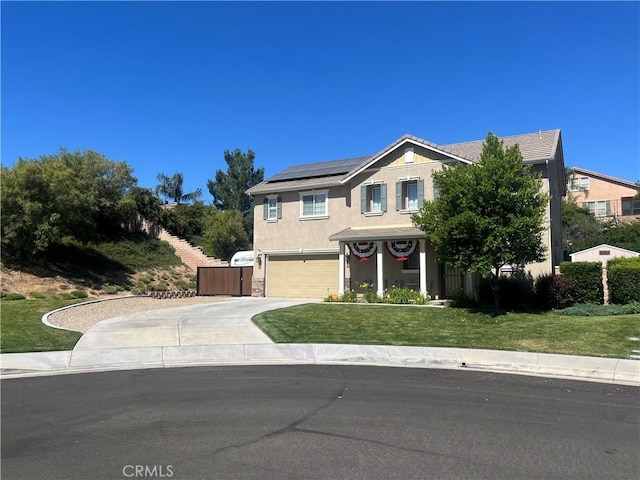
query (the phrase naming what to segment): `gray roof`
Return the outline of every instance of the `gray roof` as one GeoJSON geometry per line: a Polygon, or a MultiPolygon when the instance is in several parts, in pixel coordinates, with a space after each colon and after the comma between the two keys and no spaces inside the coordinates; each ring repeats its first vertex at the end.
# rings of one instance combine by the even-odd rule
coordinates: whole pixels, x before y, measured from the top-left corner
{"type": "Polygon", "coordinates": [[[409,239],[416,238],[426,238],[426,233],[422,230],[416,227],[410,226],[405,227],[370,228],[355,228],[349,227],[328,237],[330,241],[358,241],[391,240],[395,240],[399,238],[409,239]]]}
{"type": "MultiPolygon", "coordinates": [[[[350,158],[346,159],[295,165],[288,168],[251,188],[246,192],[251,195],[274,192],[296,190],[300,188],[322,188],[341,184],[363,170],[367,168],[379,158],[403,143],[410,142],[441,152],[455,159],[465,161],[470,163],[479,161],[484,140],[480,140],[446,145],[439,145],[418,137],[406,134],[374,155],[350,158]]],[[[547,160],[554,158],[560,139],[560,130],[551,130],[506,137],[501,137],[506,148],[518,143],[525,163],[547,160]]]]}
{"type": "MultiPolygon", "coordinates": [[[[560,130],[551,130],[532,133],[505,137],[501,137],[505,147],[510,147],[518,144],[523,157],[523,162],[530,162],[538,160],[546,160],[554,158],[560,134],[560,130]]],[[[446,151],[467,158],[475,162],[479,161],[484,140],[478,140],[476,141],[467,142],[445,145],[442,148],[446,151]]]]}

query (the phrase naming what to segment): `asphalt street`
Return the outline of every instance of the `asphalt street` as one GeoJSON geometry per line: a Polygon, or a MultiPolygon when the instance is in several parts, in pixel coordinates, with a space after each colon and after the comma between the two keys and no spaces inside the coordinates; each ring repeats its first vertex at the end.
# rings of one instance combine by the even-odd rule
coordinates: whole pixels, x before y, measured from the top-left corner
{"type": "Polygon", "coordinates": [[[479,372],[421,369],[309,365],[169,368],[10,379],[2,380],[2,479],[115,479],[138,478],[212,479],[240,478],[381,479],[492,479],[565,478],[588,479],[640,477],[640,390],[636,387],[479,372]]]}

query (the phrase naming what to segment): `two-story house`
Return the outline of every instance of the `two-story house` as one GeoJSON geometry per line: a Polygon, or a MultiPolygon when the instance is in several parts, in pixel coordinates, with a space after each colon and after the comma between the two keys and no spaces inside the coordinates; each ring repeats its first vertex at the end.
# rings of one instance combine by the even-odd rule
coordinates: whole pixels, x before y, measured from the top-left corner
{"type": "MultiPolygon", "coordinates": [[[[483,140],[447,145],[439,145],[411,135],[405,135],[373,155],[289,167],[248,190],[255,200],[254,225],[254,250],[256,257],[252,281],[255,296],[321,297],[351,289],[360,290],[363,283],[373,286],[380,296],[391,285],[412,287],[424,294],[448,297],[459,289],[472,289],[472,276],[440,263],[426,233],[412,224],[411,215],[420,209],[424,200],[433,199],[438,193],[434,189],[432,174],[450,165],[470,165],[480,160],[483,140]]],[[[561,200],[565,193],[566,182],[560,129],[502,138],[506,147],[519,143],[524,163],[531,165],[532,171],[542,173],[544,191],[551,194],[546,217],[547,227],[544,241],[547,251],[546,261],[525,266],[533,276],[551,272],[562,259],[561,222],[561,200]]]]}
{"type": "Polygon", "coordinates": [[[634,182],[606,175],[577,167],[572,167],[568,176],[567,193],[567,199],[589,209],[599,220],[614,219],[622,221],[629,221],[640,219],[640,199],[635,198],[638,192],[634,182]]]}

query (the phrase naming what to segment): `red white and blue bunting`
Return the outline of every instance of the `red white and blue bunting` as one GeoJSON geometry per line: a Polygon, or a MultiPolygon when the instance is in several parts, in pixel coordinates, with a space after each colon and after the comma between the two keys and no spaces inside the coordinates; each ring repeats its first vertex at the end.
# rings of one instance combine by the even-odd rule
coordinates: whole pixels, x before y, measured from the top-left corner
{"type": "Polygon", "coordinates": [[[396,260],[401,261],[407,260],[410,255],[415,251],[418,243],[417,241],[409,240],[401,240],[397,241],[389,241],[385,243],[390,254],[396,258],[396,260]]]}
{"type": "Polygon", "coordinates": [[[376,251],[376,242],[349,242],[348,245],[351,252],[360,262],[364,262],[374,255],[376,251]]]}

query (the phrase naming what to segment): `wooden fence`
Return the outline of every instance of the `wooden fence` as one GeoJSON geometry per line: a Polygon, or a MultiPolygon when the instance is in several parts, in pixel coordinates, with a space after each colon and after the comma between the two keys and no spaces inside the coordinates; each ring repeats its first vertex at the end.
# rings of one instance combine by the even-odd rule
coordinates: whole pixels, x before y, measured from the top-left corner
{"type": "Polygon", "coordinates": [[[219,295],[248,296],[252,296],[252,279],[253,267],[197,267],[197,284],[196,289],[197,295],[219,295]]]}

